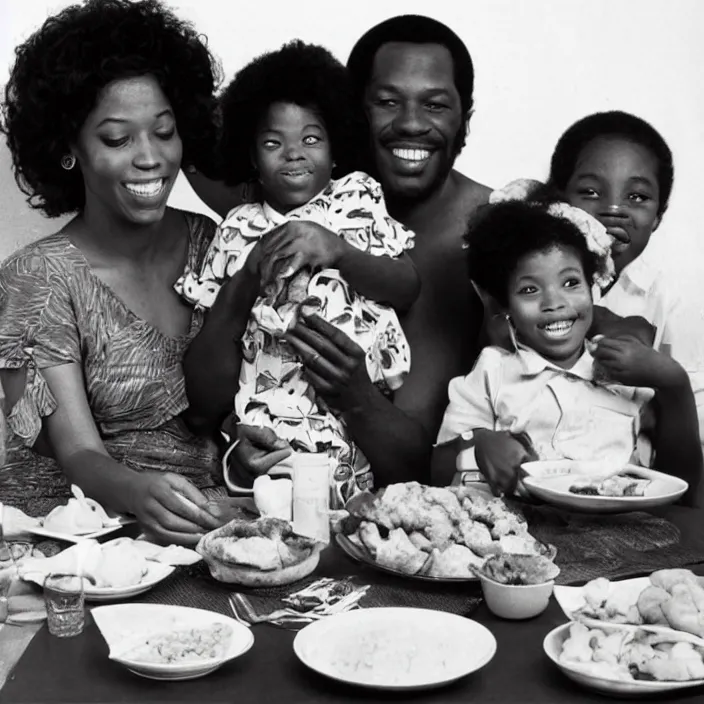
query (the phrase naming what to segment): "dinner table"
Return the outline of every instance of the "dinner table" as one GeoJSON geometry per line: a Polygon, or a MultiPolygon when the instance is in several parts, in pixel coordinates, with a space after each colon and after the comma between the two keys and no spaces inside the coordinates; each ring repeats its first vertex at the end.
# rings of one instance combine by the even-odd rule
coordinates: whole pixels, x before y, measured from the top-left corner
{"type": "MultiPolygon", "coordinates": [[[[502,620],[491,613],[481,599],[481,586],[476,582],[450,583],[417,580],[389,574],[352,559],[333,541],[322,553],[320,563],[313,577],[352,578],[356,583],[370,585],[370,594],[376,595],[368,606],[403,606],[448,611],[483,624],[494,636],[498,645],[494,658],[481,669],[440,688],[415,691],[394,691],[359,687],[330,679],[307,668],[297,657],[292,646],[297,632],[265,623],[253,625],[254,644],[249,651],[202,678],[184,681],[156,681],[139,677],[108,658],[108,647],[89,614],[82,635],[60,639],[49,634],[45,624],[37,629],[0,690],[0,702],[17,703],[42,702],[46,704],[136,702],[145,704],[191,702],[254,704],[269,700],[285,702],[406,702],[539,703],[602,702],[605,696],[570,681],[548,658],[543,650],[543,639],[552,629],[568,620],[553,597],[542,615],[523,621],[502,620]]],[[[217,582],[195,566],[180,570],[147,593],[133,598],[132,602],[169,603],[221,610],[231,591],[248,591],[217,582]]],[[[662,550],[667,566],[673,567],[679,553],[681,564],[704,576],[704,510],[673,505],[649,511],[652,516],[664,519],[679,529],[679,543],[671,550],[662,550]]],[[[648,698],[657,702],[704,701],[704,688],[690,688],[648,698]]],[[[8,641],[7,629],[6,625],[0,632],[0,654],[8,641]]],[[[593,516],[595,530],[605,517],[593,516]]],[[[642,574],[648,574],[652,567],[646,561],[642,574]]]]}

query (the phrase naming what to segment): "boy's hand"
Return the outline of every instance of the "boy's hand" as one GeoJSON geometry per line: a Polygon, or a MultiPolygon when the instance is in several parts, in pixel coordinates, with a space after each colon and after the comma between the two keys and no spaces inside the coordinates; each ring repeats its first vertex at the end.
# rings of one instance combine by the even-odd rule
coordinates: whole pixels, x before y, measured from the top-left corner
{"type": "Polygon", "coordinates": [[[597,335],[618,338],[629,336],[637,338],[645,344],[652,347],[655,338],[656,328],[644,318],[640,316],[621,317],[606,308],[596,305],[594,309],[594,314],[592,327],[589,333],[589,338],[597,335]]]}
{"type": "Polygon", "coordinates": [[[531,448],[528,440],[523,441],[508,431],[495,431],[484,429],[475,429],[473,433],[475,444],[475,457],[480,470],[487,480],[494,494],[498,496],[505,494],[511,494],[515,491],[521,471],[520,465],[524,462],[536,460],[537,456],[531,448]]]}
{"type": "Polygon", "coordinates": [[[604,337],[598,340],[591,356],[605,369],[610,380],[629,386],[658,388],[664,388],[679,383],[683,369],[677,362],[665,354],[658,352],[635,337],[625,336],[621,337],[604,337]]]}
{"type": "Polygon", "coordinates": [[[337,265],[349,246],[342,238],[318,224],[308,221],[290,221],[278,227],[261,240],[261,276],[264,283],[272,283],[276,276],[289,277],[306,266],[316,269],[332,268],[337,265]]]}

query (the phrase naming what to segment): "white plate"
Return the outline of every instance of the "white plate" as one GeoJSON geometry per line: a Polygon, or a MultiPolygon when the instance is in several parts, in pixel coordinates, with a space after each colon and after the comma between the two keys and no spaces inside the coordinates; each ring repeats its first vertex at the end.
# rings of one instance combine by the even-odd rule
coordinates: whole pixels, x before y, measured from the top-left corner
{"type": "MultiPolygon", "coordinates": [[[[564,586],[556,585],[553,592],[557,602],[568,619],[575,620],[580,616],[575,613],[586,605],[583,586],[564,586]]],[[[618,595],[619,604],[636,604],[639,594],[647,587],[651,585],[649,576],[609,582],[609,596],[618,595]]],[[[579,619],[592,624],[598,623],[596,619],[579,619]]]]}
{"type": "Polygon", "coordinates": [[[414,580],[435,582],[452,583],[478,582],[480,580],[475,575],[464,577],[443,577],[420,574],[411,574],[382,565],[378,563],[363,549],[350,540],[348,536],[339,533],[334,536],[336,542],[348,556],[379,571],[414,580]]]}
{"type": "MultiPolygon", "coordinates": [[[[568,631],[571,624],[567,623],[557,627],[547,634],[543,642],[543,649],[546,654],[565,675],[574,681],[588,688],[604,693],[627,697],[640,698],[644,696],[687,688],[697,687],[704,684],[704,680],[674,681],[625,680],[613,679],[591,673],[585,666],[581,667],[578,663],[567,663],[559,661],[562,645],[569,635],[568,631]]],[[[610,630],[622,628],[611,624],[601,624],[600,628],[610,630]]],[[[679,633],[679,637],[684,639],[695,638],[688,634],[679,633]]],[[[659,630],[652,627],[644,627],[649,630],[659,630]]]]}
{"type": "Polygon", "coordinates": [[[135,674],[146,678],[160,680],[181,680],[192,679],[206,675],[249,650],[254,640],[251,630],[229,617],[214,612],[194,608],[153,604],[124,604],[92,608],[91,613],[109,648],[109,657],[135,674]],[[217,623],[225,624],[232,630],[228,649],[222,658],[206,659],[196,663],[183,663],[160,664],[140,662],[129,659],[123,655],[142,639],[156,634],[187,628],[203,627],[217,623]]]}
{"type": "Polygon", "coordinates": [[[133,523],[137,520],[130,516],[118,516],[120,524],[106,527],[99,530],[84,534],[71,534],[58,531],[47,530],[40,526],[27,528],[27,532],[36,535],[57,540],[75,543],[85,539],[94,539],[114,532],[129,524],[133,523]]]}
{"type": "MultiPolygon", "coordinates": [[[[600,627],[605,623],[613,623],[594,618],[581,616],[576,612],[586,605],[583,586],[554,586],[553,594],[566,617],[571,620],[579,620],[592,627],[600,627]]],[[[635,605],[641,592],[653,584],[648,577],[634,578],[609,582],[608,596],[617,597],[619,604],[630,605],[635,605]]],[[[659,632],[684,633],[668,626],[647,624],[648,628],[659,632]]],[[[627,628],[639,628],[643,624],[617,624],[627,628]]],[[[691,638],[696,639],[703,648],[704,640],[691,634],[691,638]]],[[[698,577],[700,583],[704,588],[704,578],[698,577]]]]}
{"type": "Polygon", "coordinates": [[[294,640],[294,652],[303,663],[314,671],[336,680],[363,687],[390,690],[417,690],[438,687],[459,679],[481,668],[494,657],[497,641],[488,629],[474,621],[449,613],[417,608],[368,608],[334,615],[308,625],[299,632],[294,640]]]}
{"type": "MultiPolygon", "coordinates": [[[[172,574],[176,567],[165,564],[149,561],[147,573],[138,584],[121,587],[102,587],[88,586],[84,588],[84,594],[87,601],[100,602],[120,600],[141,594],[149,590],[172,574]]],[[[30,572],[22,575],[22,580],[32,582],[42,587],[45,574],[30,572]]]]}
{"type": "Polygon", "coordinates": [[[632,465],[626,465],[623,471],[651,481],[643,497],[610,497],[576,494],[569,492],[569,487],[577,480],[593,478],[595,463],[583,463],[567,460],[526,462],[521,467],[530,475],[523,478],[523,483],[528,492],[535,497],[555,506],[584,512],[601,513],[617,513],[642,510],[674,502],[686,492],[688,484],[682,479],[653,470],[632,465]]]}

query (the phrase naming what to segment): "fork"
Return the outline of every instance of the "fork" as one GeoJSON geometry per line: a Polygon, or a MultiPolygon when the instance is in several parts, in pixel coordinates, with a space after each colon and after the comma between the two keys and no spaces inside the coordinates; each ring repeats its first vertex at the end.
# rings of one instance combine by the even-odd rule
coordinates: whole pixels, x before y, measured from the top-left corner
{"type": "Polygon", "coordinates": [[[233,598],[234,595],[230,595],[228,598],[228,602],[231,610],[236,621],[250,629],[251,623],[242,616],[239,612],[235,601],[233,598]]]}

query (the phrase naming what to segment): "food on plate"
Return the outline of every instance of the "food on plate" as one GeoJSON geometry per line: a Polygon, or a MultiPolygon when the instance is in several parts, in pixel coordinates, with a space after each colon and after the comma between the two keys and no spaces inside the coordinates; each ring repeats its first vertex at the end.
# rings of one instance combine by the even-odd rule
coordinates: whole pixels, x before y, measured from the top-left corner
{"type": "Polygon", "coordinates": [[[683,634],[650,631],[646,627],[638,629],[621,629],[614,627],[600,629],[576,621],[569,627],[569,637],[564,641],[559,658],[563,664],[574,666],[595,676],[626,681],[638,680],[683,681],[704,679],[704,647],[685,640],[683,634]]]}
{"type": "Polygon", "coordinates": [[[261,516],[273,517],[288,521],[292,521],[293,489],[292,480],[287,478],[273,479],[268,475],[264,474],[255,479],[253,485],[253,494],[255,505],[261,516]]]}
{"type": "Polygon", "coordinates": [[[232,630],[227,624],[216,623],[211,625],[202,627],[177,629],[172,631],[151,635],[135,646],[120,654],[122,658],[142,663],[163,664],[183,664],[196,663],[204,660],[223,659],[228,651],[232,630]]]}
{"type": "Polygon", "coordinates": [[[585,604],[573,613],[573,617],[586,617],[614,623],[662,625],[704,638],[704,579],[698,577],[688,569],[663,569],[652,573],[649,578],[650,582],[634,599],[633,595],[614,587],[609,580],[602,578],[590,581],[583,589],[585,604]]]}
{"type": "Polygon", "coordinates": [[[585,479],[576,481],[569,487],[569,492],[581,495],[611,497],[640,497],[645,496],[646,489],[652,481],[628,474],[622,474],[603,479],[585,479]]]}
{"type": "Polygon", "coordinates": [[[498,583],[510,585],[531,585],[542,584],[555,579],[559,573],[559,569],[550,558],[540,555],[528,555],[502,554],[490,556],[477,568],[476,572],[498,583]]]}
{"type": "Polygon", "coordinates": [[[51,511],[44,519],[42,524],[44,529],[74,535],[79,535],[94,532],[108,526],[119,525],[119,519],[109,517],[102,506],[94,500],[86,497],[78,486],[72,484],[71,488],[74,498],[69,499],[66,505],[58,506],[51,511]]]}
{"type": "Polygon", "coordinates": [[[572,615],[576,617],[582,616],[613,623],[638,624],[643,623],[643,619],[637,606],[630,595],[617,589],[612,589],[612,583],[607,578],[597,578],[587,583],[583,588],[583,596],[585,604],[572,615]]]}
{"type": "Polygon", "coordinates": [[[255,520],[234,519],[227,524],[203,536],[196,547],[196,551],[204,558],[213,576],[221,581],[243,584],[249,586],[270,586],[289,583],[308,575],[316,567],[323,545],[314,540],[294,533],[291,523],[278,518],[262,517],[255,520]]]}
{"type": "Polygon", "coordinates": [[[347,516],[336,516],[334,528],[367,553],[376,564],[410,575],[416,574],[443,578],[471,578],[475,576],[474,569],[482,564],[489,555],[511,553],[533,555],[554,555],[551,548],[542,544],[530,535],[524,518],[513,511],[499,498],[488,497],[480,491],[469,486],[447,487],[428,487],[415,482],[391,484],[374,495],[366,492],[353,497],[345,507],[347,516]]]}
{"type": "Polygon", "coordinates": [[[145,540],[134,540],[127,538],[120,538],[110,542],[117,544],[120,541],[131,541],[132,548],[139,553],[147,560],[174,566],[184,565],[191,565],[201,560],[201,556],[193,550],[173,544],[165,547],[151,543],[145,540]]]}
{"type": "Polygon", "coordinates": [[[162,547],[147,542],[130,538],[121,538],[101,544],[92,539],[84,540],[51,557],[41,559],[25,558],[18,563],[20,577],[27,579],[34,577],[41,583],[42,577],[50,573],[83,574],[85,588],[115,589],[139,585],[148,576],[150,563],[157,561],[169,564],[189,564],[201,558],[193,551],[176,546],[162,547]]]}

